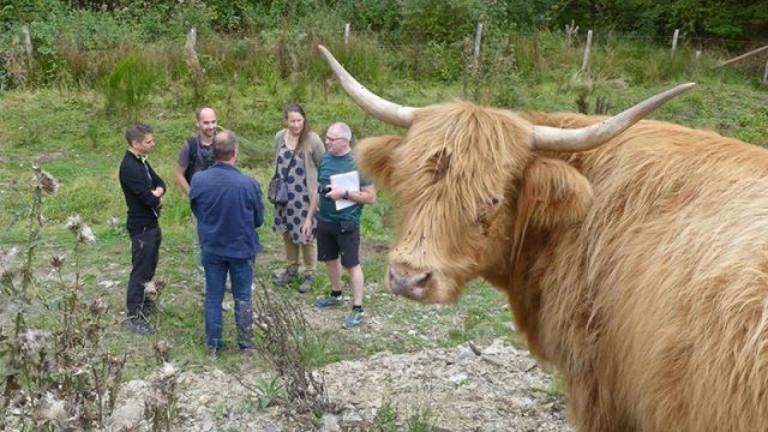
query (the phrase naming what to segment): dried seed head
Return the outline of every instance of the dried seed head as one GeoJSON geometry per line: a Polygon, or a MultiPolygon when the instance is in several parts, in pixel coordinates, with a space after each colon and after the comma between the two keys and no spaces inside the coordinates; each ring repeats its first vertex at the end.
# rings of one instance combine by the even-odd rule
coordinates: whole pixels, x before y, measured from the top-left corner
{"type": "Polygon", "coordinates": [[[64,255],[58,256],[55,255],[51,257],[49,262],[52,267],[57,270],[62,268],[64,264],[65,260],[65,256],[64,255]]]}
{"type": "Polygon", "coordinates": [[[107,222],[110,227],[114,229],[117,228],[119,228],[121,223],[120,219],[114,216],[110,218],[109,218],[107,222]]]}
{"type": "Polygon", "coordinates": [[[30,356],[34,356],[48,351],[50,347],[50,342],[51,334],[45,331],[32,329],[30,329],[19,335],[18,340],[21,351],[30,356]]]}
{"type": "Polygon", "coordinates": [[[65,406],[65,402],[59,399],[51,393],[48,392],[33,413],[35,421],[38,425],[53,424],[61,426],[67,423],[68,418],[68,414],[65,406]]]}
{"type": "Polygon", "coordinates": [[[94,243],[96,240],[95,236],[90,226],[86,224],[82,224],[79,231],[76,234],[78,241],[85,243],[94,243]]]}
{"type": "Polygon", "coordinates": [[[152,301],[156,300],[158,293],[157,287],[153,281],[149,281],[144,284],[144,294],[145,298],[152,301]]]}
{"type": "Polygon", "coordinates": [[[168,362],[164,363],[161,369],[159,374],[160,378],[166,381],[169,379],[174,377],[178,371],[176,367],[172,364],[168,362]]]}
{"type": "Polygon", "coordinates": [[[89,309],[90,312],[93,316],[98,317],[103,315],[107,312],[108,308],[108,304],[103,298],[99,297],[91,302],[89,309]]]}
{"type": "Polygon", "coordinates": [[[18,248],[14,247],[6,250],[0,249],[0,277],[4,277],[10,275],[14,272],[12,268],[14,263],[15,258],[18,252],[18,248]]]}
{"type": "Polygon", "coordinates": [[[39,178],[39,182],[42,190],[49,194],[54,194],[58,191],[59,187],[58,180],[49,173],[44,170],[40,172],[39,178]]]}
{"type": "Polygon", "coordinates": [[[157,354],[163,361],[167,361],[172,347],[172,345],[165,340],[160,340],[156,343],[154,348],[157,354]]]}
{"type": "Polygon", "coordinates": [[[74,234],[77,235],[82,225],[82,221],[79,214],[76,214],[69,217],[64,226],[74,234]]]}

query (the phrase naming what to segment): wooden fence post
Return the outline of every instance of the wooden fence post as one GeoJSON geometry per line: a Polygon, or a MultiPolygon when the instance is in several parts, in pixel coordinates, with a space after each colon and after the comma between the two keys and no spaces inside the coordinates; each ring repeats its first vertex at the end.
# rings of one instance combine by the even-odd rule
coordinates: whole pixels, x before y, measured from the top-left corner
{"type": "Polygon", "coordinates": [[[186,60],[192,74],[194,89],[197,97],[202,96],[202,89],[204,72],[200,63],[196,50],[196,30],[193,26],[189,31],[185,45],[186,60]]]}
{"type": "Polygon", "coordinates": [[[586,44],[581,68],[581,72],[585,72],[588,68],[590,59],[591,51],[592,36],[593,34],[592,30],[588,30],[586,44]]]}
{"type": "Polygon", "coordinates": [[[350,30],[351,26],[350,23],[345,23],[344,28],[344,43],[345,49],[347,49],[349,44],[350,30]]]}
{"type": "Polygon", "coordinates": [[[575,21],[573,19],[570,24],[571,25],[565,25],[566,42],[566,46],[572,46],[574,40],[578,33],[578,31],[579,27],[575,25],[575,21]]]}
{"type": "Polygon", "coordinates": [[[765,68],[762,81],[763,81],[764,84],[768,84],[768,60],[767,58],[765,68]]]}
{"type": "Polygon", "coordinates": [[[671,56],[674,56],[677,47],[679,34],[679,29],[675,29],[673,36],[671,52],[671,56]]]}
{"type": "Polygon", "coordinates": [[[33,51],[30,33],[28,24],[24,24],[21,28],[23,35],[23,43],[28,62],[29,66],[32,64],[33,56],[33,51]]]}
{"type": "Polygon", "coordinates": [[[479,60],[481,43],[483,30],[483,22],[478,22],[475,38],[474,49],[474,58],[475,66],[479,65],[479,60]]]}

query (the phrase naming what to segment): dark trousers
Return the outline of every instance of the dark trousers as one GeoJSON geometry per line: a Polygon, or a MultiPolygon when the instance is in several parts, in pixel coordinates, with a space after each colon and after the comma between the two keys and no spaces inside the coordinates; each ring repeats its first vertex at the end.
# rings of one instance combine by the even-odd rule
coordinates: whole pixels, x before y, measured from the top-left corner
{"type": "Polygon", "coordinates": [[[126,307],[128,316],[136,316],[143,312],[149,306],[149,302],[145,302],[144,287],[145,283],[151,281],[154,277],[159,257],[159,249],[162,238],[161,228],[157,227],[145,229],[131,237],[132,270],[129,279],[126,298],[126,307]]]}

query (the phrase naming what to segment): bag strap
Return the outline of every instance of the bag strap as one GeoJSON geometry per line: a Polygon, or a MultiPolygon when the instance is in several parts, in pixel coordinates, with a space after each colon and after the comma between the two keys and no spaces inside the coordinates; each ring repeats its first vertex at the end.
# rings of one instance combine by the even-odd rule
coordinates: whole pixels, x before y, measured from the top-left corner
{"type": "Polygon", "coordinates": [[[188,155],[188,159],[187,170],[190,174],[194,171],[197,161],[197,157],[199,149],[199,141],[197,137],[194,136],[187,139],[188,155]]]}

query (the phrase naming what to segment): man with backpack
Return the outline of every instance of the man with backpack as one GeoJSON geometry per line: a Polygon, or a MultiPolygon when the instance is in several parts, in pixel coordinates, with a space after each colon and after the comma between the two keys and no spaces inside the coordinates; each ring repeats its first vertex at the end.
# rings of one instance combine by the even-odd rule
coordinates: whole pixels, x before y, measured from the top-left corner
{"type": "Polygon", "coordinates": [[[196,123],[198,130],[197,134],[186,139],[180,149],[175,173],[177,182],[184,193],[188,195],[192,176],[196,173],[204,170],[213,164],[213,149],[212,145],[217,128],[217,116],[215,111],[211,108],[207,106],[203,106],[196,111],[196,123]]]}

